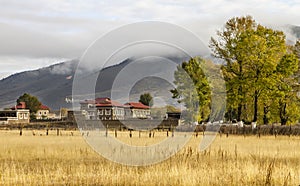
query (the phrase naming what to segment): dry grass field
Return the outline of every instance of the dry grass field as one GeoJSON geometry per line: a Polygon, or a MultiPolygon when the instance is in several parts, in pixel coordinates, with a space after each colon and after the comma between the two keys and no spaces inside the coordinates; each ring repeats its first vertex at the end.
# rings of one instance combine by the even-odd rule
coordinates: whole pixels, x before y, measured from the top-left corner
{"type": "MultiPolygon", "coordinates": [[[[0,135],[0,185],[300,185],[300,136],[278,136],[275,140],[275,136],[262,136],[260,139],[255,136],[229,136],[227,139],[224,135],[221,137],[217,136],[210,148],[202,152],[198,152],[198,146],[201,139],[201,135],[197,138],[193,137],[185,148],[177,154],[169,159],[161,163],[149,166],[141,167],[134,167],[121,165],[104,159],[90,148],[80,134],[76,131],[72,137],[69,131],[62,131],[62,136],[56,136],[56,131],[49,131],[49,136],[45,136],[45,131],[36,131],[37,135],[33,136],[31,131],[23,130],[23,136],[19,136],[19,131],[15,130],[1,130],[0,135]]],[[[165,132],[155,132],[155,138],[150,139],[147,134],[143,134],[139,139],[138,133],[134,133],[132,138],[128,138],[128,132],[118,133],[118,139],[130,144],[146,145],[157,142],[165,137],[165,132]]]]}

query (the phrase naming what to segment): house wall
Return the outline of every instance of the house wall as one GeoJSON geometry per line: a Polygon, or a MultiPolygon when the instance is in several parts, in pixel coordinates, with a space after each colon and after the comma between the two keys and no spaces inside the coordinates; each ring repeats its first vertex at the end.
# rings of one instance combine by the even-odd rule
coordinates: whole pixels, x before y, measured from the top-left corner
{"type": "Polygon", "coordinates": [[[18,109],[20,110],[8,111],[0,111],[0,123],[3,124],[22,124],[29,123],[30,121],[30,115],[29,110],[25,109],[18,109]]]}
{"type": "Polygon", "coordinates": [[[147,118],[150,114],[150,110],[148,109],[131,109],[132,118],[147,118]]]}
{"type": "Polygon", "coordinates": [[[122,120],[124,119],[124,115],[125,113],[124,108],[120,107],[98,107],[97,110],[97,119],[104,120],[122,120]]]}
{"type": "Polygon", "coordinates": [[[36,119],[47,119],[49,115],[49,110],[38,110],[36,113],[36,119]]]}
{"type": "Polygon", "coordinates": [[[133,118],[148,118],[150,115],[150,109],[142,109],[130,108],[115,106],[102,106],[94,107],[96,106],[92,103],[81,103],[81,110],[87,120],[121,120],[133,118]]]}

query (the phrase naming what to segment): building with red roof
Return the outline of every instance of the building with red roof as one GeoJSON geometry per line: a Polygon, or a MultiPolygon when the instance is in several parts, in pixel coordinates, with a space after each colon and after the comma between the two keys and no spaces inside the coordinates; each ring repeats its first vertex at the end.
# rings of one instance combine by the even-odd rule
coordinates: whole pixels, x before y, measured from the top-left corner
{"type": "Polygon", "coordinates": [[[139,102],[129,102],[124,105],[128,106],[130,112],[131,113],[127,112],[126,113],[127,118],[149,118],[150,116],[150,107],[139,102]]]}
{"type": "Polygon", "coordinates": [[[87,119],[96,120],[98,119],[103,120],[122,120],[132,118],[146,118],[151,115],[150,114],[150,107],[138,102],[131,102],[124,104],[122,104],[107,97],[103,97],[105,98],[97,98],[94,100],[87,100],[80,102],[81,108],[81,110],[87,119]]]}
{"type": "MultiPolygon", "coordinates": [[[[38,111],[35,113],[36,119],[51,119],[53,114],[50,113],[50,109],[49,107],[45,105],[41,105],[38,111]]],[[[11,107],[11,110],[19,110],[26,109],[26,104],[25,102],[21,102],[19,103],[13,107],[11,107]]]]}
{"type": "Polygon", "coordinates": [[[114,101],[107,97],[103,98],[97,98],[94,100],[86,100],[82,102],[80,102],[81,106],[81,110],[87,119],[91,119],[92,120],[96,119],[105,120],[123,120],[124,118],[125,113],[124,109],[126,106],[116,101],[114,101]]]}
{"type": "Polygon", "coordinates": [[[50,116],[50,108],[44,105],[41,105],[39,109],[36,113],[36,119],[51,119],[50,116]]]}

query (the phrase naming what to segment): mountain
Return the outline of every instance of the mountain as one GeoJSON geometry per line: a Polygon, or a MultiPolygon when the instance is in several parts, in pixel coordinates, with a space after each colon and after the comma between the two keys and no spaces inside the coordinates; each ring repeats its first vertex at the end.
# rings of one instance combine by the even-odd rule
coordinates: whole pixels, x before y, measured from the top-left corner
{"type": "MultiPolygon", "coordinates": [[[[4,79],[0,80],[0,108],[6,108],[15,105],[17,98],[23,94],[28,93],[38,97],[41,102],[54,110],[64,107],[71,108],[72,104],[66,102],[66,98],[71,98],[74,74],[78,65],[79,60],[71,60],[40,69],[18,73],[10,76],[4,79]]],[[[112,85],[116,77],[122,69],[133,61],[133,59],[127,59],[118,64],[104,68],[101,71],[95,89],[97,93],[97,96],[110,96],[112,85]]],[[[162,80],[157,78],[150,77],[145,79],[144,79],[136,84],[131,91],[130,99],[133,101],[137,101],[139,95],[144,91],[152,91],[157,92],[158,95],[163,96],[169,94],[169,89],[172,89],[171,84],[162,80]],[[163,93],[159,93],[159,87],[162,87],[161,92],[163,93]]],[[[168,58],[179,64],[186,59],[172,56],[168,58]]],[[[94,75],[87,73],[85,77],[87,84],[94,75]]],[[[162,73],[163,71],[159,72],[159,66],[157,72],[162,73]]],[[[124,83],[124,87],[129,86],[124,83]]],[[[128,74],[129,77],[132,74],[128,74]]]]}
{"type": "Polygon", "coordinates": [[[300,37],[300,26],[295,26],[294,25],[290,26],[293,36],[294,34],[295,36],[295,37],[299,39],[300,37]]]}
{"type": "Polygon", "coordinates": [[[71,94],[72,82],[71,76],[74,74],[78,61],[73,60],[70,61],[54,65],[36,70],[28,71],[23,72],[12,75],[0,81],[0,107],[4,108],[5,107],[13,106],[15,103],[17,98],[24,93],[29,93],[38,97],[40,101],[44,104],[56,109],[60,107],[64,107],[69,106],[64,103],[65,96],[71,94]]]}

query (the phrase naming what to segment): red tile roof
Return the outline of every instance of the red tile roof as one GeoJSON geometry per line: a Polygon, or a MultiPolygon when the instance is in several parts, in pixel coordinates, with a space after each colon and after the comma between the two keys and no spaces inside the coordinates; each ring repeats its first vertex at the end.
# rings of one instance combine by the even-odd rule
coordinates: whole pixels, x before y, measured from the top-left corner
{"type": "Polygon", "coordinates": [[[105,98],[97,98],[94,100],[86,100],[82,102],[79,103],[94,104],[95,104],[96,107],[126,107],[130,108],[145,109],[149,109],[150,107],[143,104],[139,102],[131,102],[124,104],[122,104],[116,101],[114,101],[107,97],[103,97],[105,98]]]}
{"type": "Polygon", "coordinates": [[[131,102],[124,104],[130,106],[130,108],[145,109],[149,109],[150,107],[146,105],[142,104],[144,103],[138,102],[131,102]]]}
{"type": "MultiPolygon", "coordinates": [[[[26,109],[26,103],[24,102],[20,102],[20,103],[13,107],[10,108],[13,110],[22,109],[26,109]]],[[[50,110],[49,107],[45,106],[46,105],[41,105],[39,109],[44,110],[50,110]]]]}
{"type": "Polygon", "coordinates": [[[40,110],[50,110],[49,107],[45,106],[46,105],[41,105],[40,108],[40,110]]]}
{"type": "Polygon", "coordinates": [[[94,101],[96,101],[96,107],[124,107],[124,105],[116,101],[110,100],[109,98],[107,99],[98,98],[94,101]]]}
{"type": "Polygon", "coordinates": [[[21,109],[26,109],[26,103],[24,102],[20,102],[20,103],[16,105],[13,107],[11,107],[12,110],[21,109]]]}

